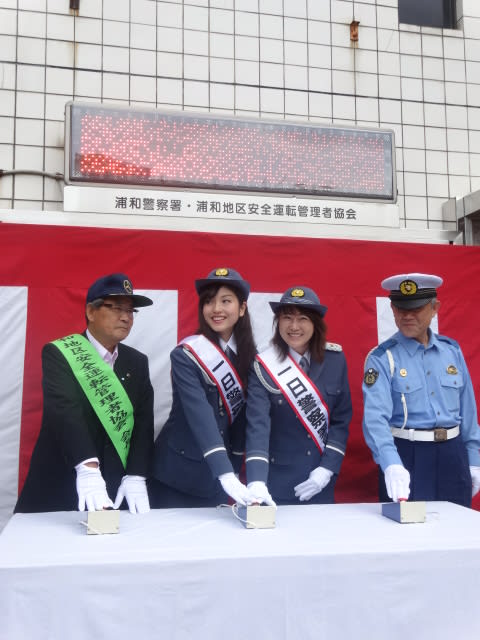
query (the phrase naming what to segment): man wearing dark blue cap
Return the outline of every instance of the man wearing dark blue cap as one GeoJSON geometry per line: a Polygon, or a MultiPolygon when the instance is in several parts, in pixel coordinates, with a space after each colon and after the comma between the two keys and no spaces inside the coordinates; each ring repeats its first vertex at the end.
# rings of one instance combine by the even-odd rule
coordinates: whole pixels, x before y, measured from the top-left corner
{"type": "Polygon", "coordinates": [[[478,425],[476,404],[471,380],[460,346],[453,339],[434,334],[430,328],[430,323],[438,311],[437,288],[444,282],[439,276],[417,273],[395,275],[382,281],[382,287],[388,291],[394,318],[399,331],[369,353],[366,360],[363,385],[364,407],[363,429],[366,441],[380,469],[379,501],[409,499],[418,500],[446,500],[470,507],[472,496],[480,490],[480,431],[478,425]]]}
{"type": "Polygon", "coordinates": [[[131,513],[144,513],[150,510],[145,480],[149,473],[153,446],[153,389],[150,381],[147,356],[121,343],[130,333],[136,308],[152,305],[152,299],[133,293],[132,283],[125,274],[115,273],[100,278],[92,284],[87,293],[85,310],[87,325],[85,333],[67,336],[44,346],[42,353],[43,383],[43,415],[41,429],[32,457],[28,476],[15,508],[15,512],[35,512],[79,510],[97,510],[120,507],[124,499],[131,513]]]}

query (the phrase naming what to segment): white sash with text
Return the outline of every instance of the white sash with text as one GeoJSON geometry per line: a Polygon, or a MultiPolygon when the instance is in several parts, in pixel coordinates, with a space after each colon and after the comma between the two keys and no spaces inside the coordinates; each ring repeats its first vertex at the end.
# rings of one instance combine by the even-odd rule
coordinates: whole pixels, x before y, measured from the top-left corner
{"type": "Polygon", "coordinates": [[[235,369],[222,350],[204,336],[200,334],[187,337],[180,342],[195,358],[200,365],[214,381],[221,396],[229,417],[231,424],[241,409],[245,401],[245,395],[242,384],[235,369]]]}
{"type": "Polygon", "coordinates": [[[321,395],[311,380],[296,363],[292,357],[288,355],[285,359],[280,361],[275,347],[271,347],[257,355],[257,359],[265,368],[295,412],[304,427],[311,436],[320,452],[323,453],[328,434],[329,420],[328,408],[321,395]]]}

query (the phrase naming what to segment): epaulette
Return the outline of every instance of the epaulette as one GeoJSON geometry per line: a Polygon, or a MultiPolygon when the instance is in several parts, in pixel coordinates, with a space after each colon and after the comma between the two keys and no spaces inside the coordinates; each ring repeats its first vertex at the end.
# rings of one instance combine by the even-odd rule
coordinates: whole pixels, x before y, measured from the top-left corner
{"type": "Polygon", "coordinates": [[[325,347],[325,349],[331,351],[342,352],[343,350],[341,345],[336,343],[330,342],[326,342],[325,347]]]}
{"type": "Polygon", "coordinates": [[[393,338],[389,338],[370,351],[368,355],[374,355],[378,357],[382,356],[387,350],[391,348],[397,344],[397,340],[393,338]]]}
{"type": "Polygon", "coordinates": [[[454,346],[457,348],[460,348],[460,346],[458,342],[453,339],[446,336],[440,335],[437,334],[436,338],[443,342],[445,342],[454,346]]]}
{"type": "Polygon", "coordinates": [[[205,382],[210,385],[215,385],[215,381],[211,379],[207,372],[203,368],[193,354],[187,349],[183,346],[179,345],[182,349],[184,353],[199,369],[205,382]]]}
{"type": "Polygon", "coordinates": [[[254,369],[259,380],[263,387],[269,392],[273,394],[279,394],[282,392],[276,387],[272,387],[265,379],[263,375],[262,368],[259,362],[255,359],[253,363],[254,369]]]}

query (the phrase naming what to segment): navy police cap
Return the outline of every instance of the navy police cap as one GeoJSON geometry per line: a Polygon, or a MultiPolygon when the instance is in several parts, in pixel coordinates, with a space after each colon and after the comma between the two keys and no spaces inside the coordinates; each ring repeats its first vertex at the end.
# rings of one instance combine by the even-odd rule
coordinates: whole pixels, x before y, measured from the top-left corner
{"type": "Polygon", "coordinates": [[[195,280],[195,287],[198,294],[200,294],[201,290],[210,285],[215,284],[219,284],[225,286],[231,286],[235,287],[241,291],[245,300],[247,300],[250,292],[250,285],[247,281],[243,279],[239,272],[233,269],[223,267],[212,270],[205,278],[195,280]]]}
{"type": "Polygon", "coordinates": [[[326,306],[321,304],[319,298],[313,290],[307,287],[294,286],[286,290],[279,301],[273,301],[269,302],[271,308],[275,312],[282,306],[292,305],[303,308],[314,310],[324,316],[327,310],[326,306]]]}
{"type": "Polygon", "coordinates": [[[442,285],[443,281],[441,277],[435,275],[418,273],[409,273],[392,276],[387,278],[382,281],[381,286],[390,292],[389,298],[394,306],[403,309],[415,309],[423,306],[435,299],[437,295],[436,288],[442,285]]]}
{"type": "Polygon", "coordinates": [[[86,305],[98,299],[103,299],[112,296],[124,296],[129,297],[132,301],[133,306],[138,307],[143,307],[152,305],[153,301],[148,297],[133,293],[133,286],[129,278],[124,273],[114,273],[102,277],[98,279],[92,284],[88,290],[86,300],[86,305]]]}

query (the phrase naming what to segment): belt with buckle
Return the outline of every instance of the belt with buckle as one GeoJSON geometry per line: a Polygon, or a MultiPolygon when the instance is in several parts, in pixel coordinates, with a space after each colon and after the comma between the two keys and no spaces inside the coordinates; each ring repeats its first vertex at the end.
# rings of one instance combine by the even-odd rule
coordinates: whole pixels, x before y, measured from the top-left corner
{"type": "Polygon", "coordinates": [[[391,428],[392,435],[396,438],[406,439],[412,441],[435,442],[443,442],[457,437],[460,433],[460,428],[458,425],[453,427],[448,428],[420,429],[392,427],[391,428]]]}

